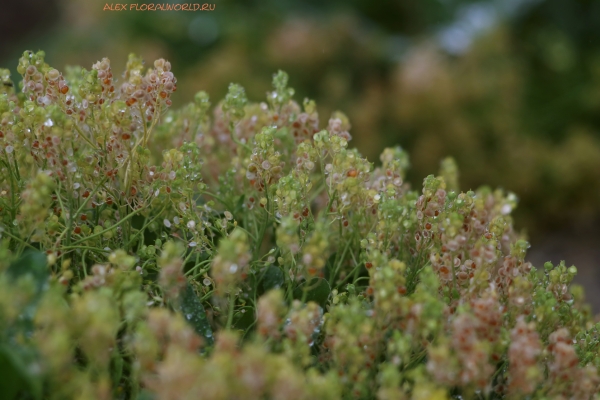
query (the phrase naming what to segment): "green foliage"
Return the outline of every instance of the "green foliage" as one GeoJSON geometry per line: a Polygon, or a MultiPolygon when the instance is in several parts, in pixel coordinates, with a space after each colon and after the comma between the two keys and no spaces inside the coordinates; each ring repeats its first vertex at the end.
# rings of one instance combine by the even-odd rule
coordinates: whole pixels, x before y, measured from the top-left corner
{"type": "Polygon", "coordinates": [[[0,388],[9,398],[88,399],[125,398],[322,398],[437,399],[460,398],[592,398],[600,388],[598,332],[580,288],[569,286],[577,270],[562,263],[537,270],[524,259],[529,245],[513,227],[511,215],[517,196],[485,187],[463,193],[458,188],[458,168],[452,159],[442,161],[439,176],[429,175],[418,192],[403,182],[410,161],[401,147],[386,149],[377,168],[355,149],[348,149],[350,120],[338,111],[322,127],[313,101],[295,102],[285,72],[276,73],[266,104],[249,102],[241,85],[231,85],[228,95],[209,115],[209,97],[201,91],[193,103],[176,112],[166,110],[178,85],[169,62],[159,59],[146,71],[140,58],[131,55],[122,82],[115,81],[108,58],[96,63],[90,72],[79,69],[71,81],[44,63],[44,53],[25,52],[19,65],[25,78],[21,94],[0,92],[0,370],[6,378],[0,388]]]}
{"type": "MultiPolygon", "coordinates": [[[[384,148],[401,141],[414,160],[407,179],[415,186],[451,153],[461,167],[461,186],[467,188],[487,183],[519,193],[521,201],[516,215],[533,240],[541,239],[551,231],[597,218],[600,202],[600,121],[597,114],[600,103],[600,48],[596,40],[600,3],[596,1],[521,1],[509,4],[500,0],[427,0],[382,4],[364,0],[247,2],[235,1],[218,2],[215,12],[104,12],[101,1],[88,6],[77,0],[63,0],[54,22],[57,29],[43,35],[30,35],[22,43],[4,40],[13,55],[5,63],[16,65],[21,47],[46,49],[55,64],[85,59],[91,62],[94,54],[110,53],[114,59],[125,62],[130,48],[142,49],[147,54],[164,54],[177,65],[180,82],[179,101],[192,100],[197,86],[205,89],[218,100],[226,94],[229,81],[244,82],[248,97],[259,99],[270,86],[273,71],[283,67],[293,77],[297,96],[319,98],[319,113],[327,115],[338,107],[350,112],[356,133],[353,144],[372,161],[384,148]],[[471,42],[462,54],[447,54],[448,44],[471,42]]],[[[38,25],[14,22],[14,27],[38,25]]],[[[152,145],[163,145],[156,139],[152,145]]]]}

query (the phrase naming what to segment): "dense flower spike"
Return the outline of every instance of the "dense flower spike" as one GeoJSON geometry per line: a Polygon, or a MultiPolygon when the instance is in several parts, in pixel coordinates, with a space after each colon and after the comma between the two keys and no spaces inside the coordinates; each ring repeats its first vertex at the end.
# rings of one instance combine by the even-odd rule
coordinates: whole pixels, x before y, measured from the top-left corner
{"type": "Polygon", "coordinates": [[[266,338],[271,337],[276,339],[281,336],[280,330],[285,312],[285,304],[282,291],[278,290],[272,290],[261,297],[257,305],[257,315],[258,333],[266,338]]]}
{"type": "Polygon", "coordinates": [[[511,331],[511,341],[508,356],[510,372],[509,377],[509,385],[508,389],[510,393],[524,395],[532,393],[541,380],[542,376],[538,364],[538,358],[541,353],[541,344],[533,323],[527,324],[523,316],[520,316],[515,326],[511,331]]]}
{"type": "Polygon", "coordinates": [[[221,293],[229,292],[236,288],[236,284],[245,279],[248,274],[248,265],[251,258],[249,251],[248,241],[246,233],[240,229],[236,229],[230,234],[228,238],[222,239],[219,245],[218,254],[213,260],[211,269],[216,285],[217,291],[221,293]]]}
{"type": "Polygon", "coordinates": [[[580,288],[570,285],[578,269],[563,262],[537,269],[525,259],[529,244],[513,226],[511,214],[518,202],[514,194],[485,187],[461,193],[457,165],[450,157],[442,161],[438,175],[429,175],[415,191],[405,181],[410,161],[400,146],[384,150],[376,167],[349,145],[351,124],[345,115],[336,111],[321,127],[315,101],[295,102],[287,74],[279,70],[264,103],[250,102],[241,86],[232,83],[224,100],[212,109],[208,94],[198,91],[193,103],[177,111],[168,111],[177,82],[169,62],[159,58],[146,70],[142,58],[130,55],[123,75],[114,74],[109,59],[98,60],[89,71],[75,66],[64,73],[45,64],[43,52],[24,52],[17,68],[24,81],[15,86],[7,70],[0,70],[0,359],[9,361],[8,373],[18,377],[20,395],[37,399],[118,398],[377,399],[520,398],[592,399],[600,392],[600,324],[594,324],[580,288]]]}
{"type": "Polygon", "coordinates": [[[250,182],[259,192],[263,191],[266,186],[277,182],[281,176],[285,164],[281,159],[281,154],[275,150],[274,143],[274,128],[264,128],[263,131],[255,136],[255,145],[248,165],[246,169],[246,177],[250,182]]]}

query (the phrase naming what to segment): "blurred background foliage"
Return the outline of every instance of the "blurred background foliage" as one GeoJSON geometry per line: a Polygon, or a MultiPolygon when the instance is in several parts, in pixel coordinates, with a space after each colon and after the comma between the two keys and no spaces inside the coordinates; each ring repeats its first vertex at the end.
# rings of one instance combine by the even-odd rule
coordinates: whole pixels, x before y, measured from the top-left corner
{"type": "Polygon", "coordinates": [[[0,16],[0,65],[10,68],[15,79],[17,60],[24,49],[45,50],[49,64],[62,70],[69,64],[89,67],[104,55],[110,58],[117,73],[132,50],[149,62],[161,56],[170,60],[179,81],[175,107],[190,101],[197,90],[206,90],[213,99],[221,99],[232,80],[245,86],[250,99],[263,100],[274,72],[281,68],[289,73],[298,100],[308,96],[316,100],[323,125],[333,111],[340,109],[350,117],[354,145],[373,162],[384,147],[399,144],[411,153],[412,168],[408,179],[418,188],[425,176],[438,170],[439,161],[449,154],[457,160],[461,173],[461,187],[465,190],[485,184],[503,187],[518,194],[520,201],[515,224],[529,233],[535,262],[564,259],[579,266],[587,283],[599,280],[592,267],[600,263],[600,3],[596,0],[408,0],[382,1],[356,0],[222,0],[214,0],[215,12],[177,12],[103,11],[105,0],[14,0],[3,6],[0,16]]]}

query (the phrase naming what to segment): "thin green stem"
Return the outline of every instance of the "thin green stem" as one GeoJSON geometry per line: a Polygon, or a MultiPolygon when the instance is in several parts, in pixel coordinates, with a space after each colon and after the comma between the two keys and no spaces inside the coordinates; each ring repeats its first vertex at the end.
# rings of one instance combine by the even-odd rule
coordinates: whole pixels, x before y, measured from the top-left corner
{"type": "Polygon", "coordinates": [[[320,284],[321,283],[319,278],[315,278],[317,279],[317,283],[312,285],[306,285],[302,288],[303,292],[302,298],[300,302],[305,303],[308,292],[313,289],[319,286],[320,284]]]}
{"type": "Polygon", "coordinates": [[[63,250],[76,250],[95,251],[103,253],[105,252],[109,252],[108,250],[100,249],[95,247],[87,246],[82,246],[71,245],[67,246],[64,246],[60,248],[63,250]]]}
{"type": "Polygon", "coordinates": [[[253,241],[256,241],[257,239],[255,235],[254,235],[246,229],[239,225],[238,224],[236,228],[241,230],[245,232],[253,241]]]}
{"type": "Polygon", "coordinates": [[[143,235],[143,233],[149,225],[153,223],[157,219],[161,216],[163,211],[165,210],[166,206],[162,206],[164,207],[158,212],[156,216],[155,216],[148,222],[146,222],[144,226],[137,232],[132,236],[130,238],[127,245],[128,249],[131,244],[139,235],[143,235]]]}
{"type": "MultiPolygon", "coordinates": [[[[143,132],[143,137],[141,142],[144,147],[147,145],[147,142],[149,138],[150,133],[153,129],[156,123],[155,121],[157,120],[156,115],[160,114],[160,105],[157,105],[157,109],[153,115],[153,119],[151,124],[149,128],[148,129],[147,124],[144,116],[145,112],[141,103],[142,102],[138,102],[138,104],[140,112],[141,117],[142,115],[144,134],[143,132]]],[[[140,142],[138,141],[134,147],[138,146],[140,142]]]]}
{"type": "Polygon", "coordinates": [[[324,178],[320,186],[314,191],[309,199],[308,204],[310,204],[320,195],[321,191],[327,188],[326,181],[324,178]]]}
{"type": "Polygon", "coordinates": [[[233,320],[234,309],[236,298],[235,300],[235,295],[233,292],[231,295],[230,293],[228,316],[226,327],[227,331],[231,328],[233,320]]]}
{"type": "Polygon", "coordinates": [[[82,264],[82,268],[84,276],[85,277],[87,277],[87,269],[86,265],[85,258],[87,254],[88,249],[85,249],[82,254],[81,260],[82,264]]]}
{"type": "Polygon", "coordinates": [[[99,148],[95,145],[93,144],[81,130],[78,126],[74,118],[73,120],[74,124],[73,125],[79,134],[93,149],[97,150],[99,148]]]}
{"type": "MultiPolygon", "coordinates": [[[[85,199],[77,210],[73,216],[70,212],[69,220],[72,221],[72,217],[73,218],[80,214],[83,209],[87,204],[89,200],[93,197],[106,180],[108,177],[104,177],[100,183],[93,189],[91,194],[85,199]]],[[[57,198],[59,202],[62,212],[65,212],[65,210],[60,194],[62,186],[59,179],[59,186],[57,194],[57,198]]],[[[67,225],[67,227],[59,236],[56,241],[56,246],[58,246],[63,236],[68,232],[70,232],[70,225],[67,225]]],[[[82,242],[82,240],[75,242],[74,244],[82,242]]],[[[72,243],[68,243],[69,246],[72,243]]]]}
{"type": "Polygon", "coordinates": [[[209,298],[213,293],[215,291],[211,290],[205,294],[200,300],[200,302],[202,302],[209,298]]]}
{"type": "Polygon", "coordinates": [[[257,235],[253,255],[253,259],[257,259],[264,237],[264,235],[268,225],[270,213],[268,209],[272,207],[270,200],[269,202],[268,190],[268,186],[269,185],[265,184],[265,193],[267,200],[267,205],[265,208],[265,218],[264,222],[261,226],[261,230],[257,235]]]}
{"type": "Polygon", "coordinates": [[[356,277],[354,275],[356,271],[358,271],[361,266],[361,264],[357,264],[353,269],[353,270],[349,272],[343,280],[338,284],[336,286],[338,289],[341,288],[344,283],[351,277],[355,278],[353,280],[354,283],[356,281],[356,277]]]}
{"type": "MultiPolygon", "coordinates": [[[[212,259],[210,259],[201,262],[195,265],[195,266],[185,273],[185,275],[189,276],[193,274],[196,270],[201,268],[202,266],[210,264],[212,261],[212,259]]],[[[200,273],[202,273],[201,271],[200,273]]]]}
{"type": "Polygon", "coordinates": [[[15,186],[16,176],[13,180],[14,175],[11,166],[10,168],[10,164],[8,161],[8,157],[5,152],[5,154],[7,159],[7,162],[3,162],[8,170],[10,175],[11,195],[11,222],[15,220],[16,218],[16,200],[15,196],[16,194],[16,190],[15,186]]]}
{"type": "Polygon", "coordinates": [[[287,265],[284,267],[285,271],[284,278],[286,282],[287,285],[286,294],[288,298],[290,305],[293,299],[293,282],[291,277],[290,276],[290,269],[287,265]]]}
{"type": "Polygon", "coordinates": [[[3,236],[4,234],[19,242],[22,246],[26,246],[31,248],[35,250],[37,250],[36,248],[22,239],[10,233],[5,230],[5,231],[2,232],[3,236]]]}
{"type": "Polygon", "coordinates": [[[230,122],[230,127],[229,125],[230,130],[230,134],[231,138],[234,143],[250,152],[252,152],[252,149],[247,145],[241,142],[235,135],[235,128],[233,122],[230,122]]]}
{"type": "MultiPolygon", "coordinates": [[[[351,240],[347,240],[345,248],[339,261],[340,262],[335,262],[333,263],[336,265],[334,271],[332,271],[332,275],[330,277],[330,283],[333,284],[338,272],[341,267],[341,265],[348,250],[351,242],[351,240]]],[[[337,261],[337,259],[338,255],[336,253],[336,261],[337,261]]]]}
{"type": "Polygon", "coordinates": [[[229,208],[230,205],[225,201],[215,194],[211,192],[203,190],[199,190],[199,194],[200,193],[210,196],[222,204],[226,207],[229,208]]]}
{"type": "Polygon", "coordinates": [[[17,182],[20,182],[21,180],[19,169],[16,156],[13,155],[13,162],[15,170],[15,174],[16,176],[17,182]]]}
{"type": "MultiPolygon", "coordinates": [[[[59,179],[58,185],[57,196],[58,203],[59,202],[61,213],[64,217],[66,210],[62,201],[61,194],[61,189],[62,185],[59,179]]],[[[56,245],[60,244],[60,242],[69,229],[66,225],[64,229],[56,240],[56,245]]]]}
{"type": "Polygon", "coordinates": [[[76,245],[99,236],[117,227],[130,219],[134,216],[141,212],[144,209],[139,209],[131,213],[124,218],[120,220],[116,223],[108,228],[81,239],[73,243],[72,244],[72,245],[76,245]]]}

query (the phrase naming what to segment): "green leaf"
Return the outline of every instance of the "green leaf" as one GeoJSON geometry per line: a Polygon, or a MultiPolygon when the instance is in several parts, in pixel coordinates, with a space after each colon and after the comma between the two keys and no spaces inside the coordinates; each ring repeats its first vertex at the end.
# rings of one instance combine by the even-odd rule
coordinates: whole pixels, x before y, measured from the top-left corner
{"type": "Polygon", "coordinates": [[[184,317],[197,333],[205,339],[207,345],[211,346],[214,342],[213,333],[206,315],[205,310],[199,298],[196,294],[189,282],[180,294],[180,310],[184,317]]]}
{"type": "Polygon", "coordinates": [[[23,279],[33,280],[35,292],[30,302],[21,309],[19,318],[13,326],[8,327],[7,334],[7,341],[0,344],[0,392],[4,398],[11,399],[26,394],[41,399],[42,389],[42,382],[40,376],[34,371],[37,364],[37,354],[33,347],[26,346],[34,331],[34,325],[33,321],[37,308],[38,303],[44,291],[48,289],[48,268],[45,254],[38,251],[31,251],[24,254],[10,265],[6,272],[9,278],[13,282],[23,279]],[[18,343],[16,338],[21,338],[18,343]]]}
{"type": "Polygon", "coordinates": [[[245,308],[244,314],[239,311],[234,314],[233,328],[238,330],[245,331],[253,325],[255,321],[255,310],[251,308],[245,308]]]}
{"type": "Polygon", "coordinates": [[[136,400],[155,400],[155,395],[151,392],[145,389],[141,391],[136,400]]]}
{"type": "Polygon", "coordinates": [[[239,198],[235,206],[234,210],[234,214],[236,214],[242,211],[243,211],[244,205],[245,196],[243,193],[239,198]]]}
{"type": "Polygon", "coordinates": [[[332,273],[335,269],[335,262],[337,257],[337,253],[332,253],[334,254],[331,254],[326,262],[323,272],[325,277],[330,278],[331,282],[335,282],[337,277],[331,275],[332,273]]]}
{"type": "Polygon", "coordinates": [[[14,282],[21,279],[32,279],[35,285],[35,293],[31,301],[20,310],[20,316],[14,328],[26,337],[30,337],[34,329],[34,325],[33,321],[37,308],[38,303],[44,291],[48,289],[48,276],[49,276],[45,254],[37,251],[31,251],[24,254],[10,265],[6,272],[10,280],[14,282]]]}
{"type": "Polygon", "coordinates": [[[17,260],[12,263],[7,270],[7,273],[13,281],[28,274],[30,274],[35,280],[38,293],[41,293],[48,281],[48,275],[47,260],[44,253],[37,251],[30,251],[25,253],[17,260]]]}
{"type": "Polygon", "coordinates": [[[315,283],[314,280],[309,283],[305,283],[302,287],[299,287],[294,290],[294,298],[301,300],[303,297],[304,290],[307,290],[306,296],[304,298],[305,302],[311,301],[315,302],[325,309],[331,290],[329,283],[324,279],[319,279],[318,283],[315,283]]]}
{"type": "Polygon", "coordinates": [[[112,358],[111,374],[112,376],[113,387],[116,388],[118,387],[121,381],[123,375],[124,361],[117,346],[113,351],[112,358]]]}
{"type": "Polygon", "coordinates": [[[17,394],[26,388],[27,384],[19,367],[14,361],[12,356],[7,352],[11,351],[3,346],[0,349],[0,375],[3,377],[0,380],[0,391],[6,399],[10,400],[16,398],[17,394]]]}
{"type": "Polygon", "coordinates": [[[283,271],[279,268],[271,264],[264,273],[262,281],[262,285],[264,292],[266,292],[272,289],[277,289],[283,286],[284,280],[284,276],[283,271]]]}
{"type": "Polygon", "coordinates": [[[42,380],[32,370],[37,363],[35,353],[30,349],[26,349],[19,346],[11,346],[4,344],[0,346],[0,377],[0,391],[3,399],[12,400],[18,397],[22,398],[25,393],[36,399],[40,399],[42,394],[42,380]]]}

